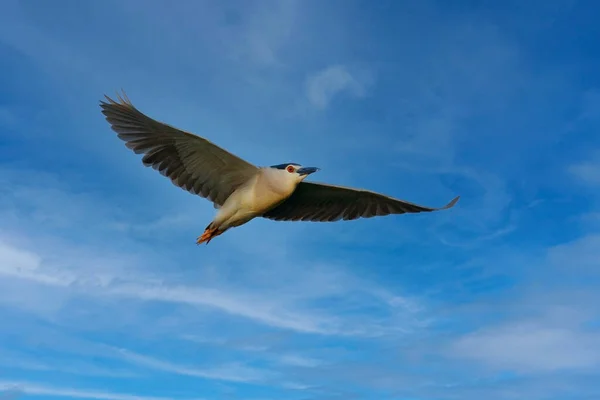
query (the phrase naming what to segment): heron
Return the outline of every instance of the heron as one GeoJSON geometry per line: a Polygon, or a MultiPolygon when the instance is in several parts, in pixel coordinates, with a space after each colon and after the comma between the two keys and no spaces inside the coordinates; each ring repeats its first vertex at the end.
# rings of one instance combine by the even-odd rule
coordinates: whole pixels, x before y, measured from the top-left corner
{"type": "Polygon", "coordinates": [[[100,100],[101,110],[112,129],[131,151],[142,155],[143,166],[151,167],[170,179],[173,184],[191,193],[211,201],[217,212],[196,241],[197,244],[208,243],[231,228],[238,227],[258,217],[279,221],[311,221],[328,222],[397,214],[429,212],[452,208],[461,196],[456,197],[443,207],[433,208],[409,202],[369,190],[305,181],[308,176],[318,171],[318,167],[309,167],[293,162],[282,163],[265,167],[254,165],[222,148],[205,138],[158,121],[139,111],[124,93],[115,100],[105,95],[105,100],[100,100]]]}

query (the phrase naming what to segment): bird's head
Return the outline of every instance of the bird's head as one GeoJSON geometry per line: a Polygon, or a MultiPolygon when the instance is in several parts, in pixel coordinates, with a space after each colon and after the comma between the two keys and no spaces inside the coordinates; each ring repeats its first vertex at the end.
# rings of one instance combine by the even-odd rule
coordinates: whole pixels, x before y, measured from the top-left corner
{"type": "Polygon", "coordinates": [[[313,167],[304,167],[298,164],[294,163],[287,163],[285,164],[280,164],[271,166],[270,168],[281,171],[282,175],[288,179],[293,180],[298,183],[305,179],[309,175],[319,170],[319,168],[313,167]]]}

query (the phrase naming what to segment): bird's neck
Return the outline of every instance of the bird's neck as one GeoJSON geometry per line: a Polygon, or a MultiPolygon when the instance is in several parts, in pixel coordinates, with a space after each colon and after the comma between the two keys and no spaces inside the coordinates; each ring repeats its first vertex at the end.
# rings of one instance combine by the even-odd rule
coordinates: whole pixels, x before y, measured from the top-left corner
{"type": "Polygon", "coordinates": [[[261,171],[262,177],[265,183],[271,191],[272,191],[283,196],[291,195],[295,189],[298,183],[291,174],[284,170],[278,170],[270,168],[266,168],[261,171]]]}

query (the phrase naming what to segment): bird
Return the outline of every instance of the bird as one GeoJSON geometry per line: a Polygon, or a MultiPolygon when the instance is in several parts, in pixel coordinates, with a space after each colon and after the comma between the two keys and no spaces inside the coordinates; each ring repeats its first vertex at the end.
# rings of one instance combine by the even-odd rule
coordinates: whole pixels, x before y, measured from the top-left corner
{"type": "Polygon", "coordinates": [[[114,100],[104,94],[105,100],[100,100],[101,111],[111,128],[130,150],[137,154],[143,154],[142,161],[144,166],[151,167],[170,179],[173,184],[191,193],[211,201],[217,212],[196,241],[197,244],[206,243],[230,229],[241,226],[255,218],[260,217],[276,221],[309,221],[328,222],[397,214],[429,212],[452,208],[461,196],[456,197],[443,207],[435,208],[420,205],[368,190],[307,181],[307,177],[321,169],[314,167],[307,167],[294,162],[281,163],[269,166],[256,166],[222,148],[205,138],[156,120],[137,110],[124,91],[114,100]]]}

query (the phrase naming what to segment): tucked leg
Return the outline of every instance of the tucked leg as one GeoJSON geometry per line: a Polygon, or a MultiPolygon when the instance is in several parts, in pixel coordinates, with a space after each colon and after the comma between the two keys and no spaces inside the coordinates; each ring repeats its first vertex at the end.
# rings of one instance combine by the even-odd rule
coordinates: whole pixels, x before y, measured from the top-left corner
{"type": "Polygon", "coordinates": [[[208,244],[213,238],[218,236],[222,234],[224,232],[216,228],[213,228],[209,225],[205,230],[203,234],[197,239],[197,244],[205,243],[208,244]]]}

